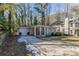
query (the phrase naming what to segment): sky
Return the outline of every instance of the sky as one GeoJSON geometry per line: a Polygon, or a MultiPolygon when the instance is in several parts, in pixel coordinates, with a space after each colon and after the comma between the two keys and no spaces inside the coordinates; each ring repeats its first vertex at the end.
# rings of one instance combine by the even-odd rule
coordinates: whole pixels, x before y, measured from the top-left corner
{"type": "MultiPolygon", "coordinates": [[[[59,12],[63,12],[64,10],[64,3],[49,3],[49,6],[47,7],[50,7],[50,13],[51,15],[56,13],[58,11],[59,12]]],[[[33,8],[34,12],[33,10],[34,15],[38,15],[36,13],[37,11],[33,8]]],[[[33,5],[32,3],[31,7],[33,7],[33,5]]]]}
{"type": "Polygon", "coordinates": [[[51,14],[53,14],[57,11],[62,12],[67,12],[67,11],[71,12],[71,8],[74,6],[79,4],[79,3],[68,3],[70,4],[62,3],[51,3],[51,14]],[[68,11],[67,9],[68,7],[68,11]],[[67,7],[67,5],[68,5],[68,6],[67,7]]]}
{"type": "Polygon", "coordinates": [[[57,10],[58,12],[60,8],[60,11],[65,11],[63,10],[64,8],[64,3],[51,3],[51,14],[54,14],[57,10]]]}
{"type": "MultiPolygon", "coordinates": [[[[63,13],[61,12],[66,12],[71,11],[71,7],[75,6],[73,5],[79,5],[76,3],[68,3],[70,4],[62,3],[49,3],[50,11],[50,15],[55,14],[58,12],[63,13]],[[68,6],[68,11],[67,8],[67,4],[68,6]]],[[[35,9],[34,15],[37,11],[35,9]]]]}

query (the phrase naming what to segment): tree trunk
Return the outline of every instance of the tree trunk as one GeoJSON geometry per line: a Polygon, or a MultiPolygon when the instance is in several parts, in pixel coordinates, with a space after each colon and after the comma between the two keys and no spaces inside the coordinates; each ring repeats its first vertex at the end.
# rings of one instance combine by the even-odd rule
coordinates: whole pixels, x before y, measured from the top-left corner
{"type": "Polygon", "coordinates": [[[42,16],[42,25],[45,25],[45,13],[43,11],[42,16]]]}
{"type": "Polygon", "coordinates": [[[9,29],[9,33],[11,36],[11,11],[9,11],[9,19],[8,20],[9,24],[8,22],[9,26],[8,24],[9,29]]]}

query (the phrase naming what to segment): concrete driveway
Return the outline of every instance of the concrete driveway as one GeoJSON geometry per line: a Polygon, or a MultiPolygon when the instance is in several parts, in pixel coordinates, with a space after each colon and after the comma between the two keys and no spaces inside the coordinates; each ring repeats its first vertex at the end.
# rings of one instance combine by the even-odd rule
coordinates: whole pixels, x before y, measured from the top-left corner
{"type": "Polygon", "coordinates": [[[18,42],[25,42],[31,45],[34,44],[36,44],[42,42],[44,41],[37,38],[34,36],[21,36],[18,40],[18,42]]]}
{"type": "Polygon", "coordinates": [[[23,42],[23,41],[29,44],[27,46],[28,48],[26,49],[30,51],[33,52],[33,55],[38,56],[36,55],[40,56],[38,55],[52,56],[79,56],[79,47],[77,46],[63,45],[64,44],[60,41],[56,41],[58,40],[54,41],[56,40],[48,41],[42,40],[37,38],[33,36],[20,36],[22,37],[18,39],[18,42],[23,42]],[[58,44],[63,44],[61,45],[58,44]]]}

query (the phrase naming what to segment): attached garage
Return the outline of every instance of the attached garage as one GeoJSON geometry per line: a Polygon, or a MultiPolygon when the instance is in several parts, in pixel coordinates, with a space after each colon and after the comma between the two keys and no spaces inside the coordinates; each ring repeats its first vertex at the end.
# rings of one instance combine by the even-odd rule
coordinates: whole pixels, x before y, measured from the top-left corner
{"type": "Polygon", "coordinates": [[[28,31],[29,33],[29,28],[27,27],[20,27],[18,31],[20,31],[18,32],[22,34],[20,35],[27,35],[28,31]]]}
{"type": "Polygon", "coordinates": [[[24,27],[20,27],[18,31],[20,31],[18,32],[22,34],[20,35],[27,35],[38,36],[42,36],[51,35],[52,31],[53,28],[49,26],[38,25],[36,26],[32,26],[24,27]],[[29,33],[29,34],[28,35],[28,33],[29,33]]]}

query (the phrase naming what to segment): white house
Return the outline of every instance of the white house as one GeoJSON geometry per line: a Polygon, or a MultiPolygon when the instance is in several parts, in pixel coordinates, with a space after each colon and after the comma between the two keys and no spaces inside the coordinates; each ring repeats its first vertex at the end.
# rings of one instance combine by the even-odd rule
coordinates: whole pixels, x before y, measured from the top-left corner
{"type": "Polygon", "coordinates": [[[72,18],[66,18],[64,22],[62,24],[58,25],[51,25],[53,26],[49,25],[51,26],[47,25],[49,26],[45,25],[33,25],[22,27],[19,28],[19,32],[21,32],[23,36],[24,35],[28,35],[29,32],[29,35],[40,36],[44,36],[51,35],[52,32],[59,32],[70,35],[79,36],[79,17],[74,17],[72,18]]]}
{"type": "Polygon", "coordinates": [[[79,17],[75,17],[71,18],[66,18],[64,24],[64,33],[67,34],[75,36],[79,36],[79,17]]]}
{"type": "Polygon", "coordinates": [[[22,35],[28,35],[28,31],[29,33],[29,35],[40,36],[52,35],[50,34],[55,31],[53,28],[54,27],[42,25],[36,25],[34,26],[30,26],[20,27],[18,31],[21,32],[22,35]]]}

